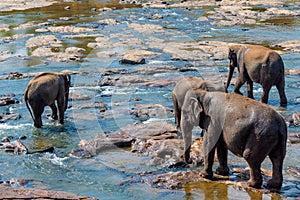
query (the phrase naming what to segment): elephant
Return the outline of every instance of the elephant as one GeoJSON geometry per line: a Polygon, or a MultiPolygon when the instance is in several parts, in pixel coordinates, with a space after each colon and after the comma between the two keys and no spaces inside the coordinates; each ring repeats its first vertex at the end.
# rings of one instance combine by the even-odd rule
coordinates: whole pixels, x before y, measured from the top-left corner
{"type": "Polygon", "coordinates": [[[285,93],[285,79],[284,64],[282,59],[280,55],[274,51],[268,48],[258,45],[252,45],[247,44],[243,45],[232,45],[229,49],[228,60],[229,58],[229,72],[226,87],[228,89],[234,70],[236,66],[238,70],[238,76],[234,88],[234,92],[243,95],[240,91],[241,86],[245,83],[247,83],[247,89],[248,97],[253,99],[253,82],[258,83],[262,85],[263,91],[261,98],[262,102],[268,104],[269,92],[272,86],[275,85],[279,93],[280,99],[280,106],[287,106],[287,99],[285,93]]]}
{"type": "Polygon", "coordinates": [[[51,117],[55,120],[59,119],[59,123],[62,124],[64,123],[64,113],[68,106],[69,93],[69,89],[71,81],[71,77],[69,74],[60,72],[44,72],[34,77],[28,84],[26,89],[24,93],[24,99],[26,106],[29,111],[32,118],[34,122],[34,126],[37,128],[42,128],[42,119],[41,117],[45,106],[49,106],[52,111],[51,117]],[[57,101],[58,111],[58,116],[57,113],[57,108],[54,101],[57,101]]]}
{"type": "Polygon", "coordinates": [[[187,91],[192,88],[197,88],[209,91],[218,91],[227,92],[225,86],[219,85],[203,79],[204,78],[194,77],[186,77],[182,79],[181,79],[175,86],[172,92],[172,96],[174,108],[175,122],[176,123],[177,135],[178,138],[182,138],[181,127],[180,129],[181,112],[181,108],[183,104],[184,98],[187,91]]]}
{"type": "Polygon", "coordinates": [[[283,178],[282,174],[283,162],[286,154],[287,128],[286,124],[282,116],[276,111],[268,105],[244,96],[219,92],[209,92],[199,89],[191,89],[186,93],[182,109],[181,125],[184,142],[184,159],[186,163],[189,161],[193,127],[198,126],[205,130],[202,149],[204,156],[204,168],[200,173],[201,177],[212,179],[213,175],[212,167],[214,160],[215,150],[217,150],[217,157],[219,162],[219,166],[216,170],[216,174],[225,175],[229,175],[229,170],[227,161],[228,149],[235,155],[245,158],[250,168],[250,178],[248,185],[255,188],[260,188],[262,184],[262,177],[260,169],[262,163],[268,155],[272,163],[272,179],[268,182],[266,186],[271,189],[281,189],[283,178]]]}

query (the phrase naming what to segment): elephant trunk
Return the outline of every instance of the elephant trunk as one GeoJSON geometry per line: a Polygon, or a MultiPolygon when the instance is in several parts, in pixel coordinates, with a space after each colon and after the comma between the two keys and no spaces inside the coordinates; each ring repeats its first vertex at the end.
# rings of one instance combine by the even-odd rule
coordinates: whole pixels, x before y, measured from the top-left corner
{"type": "Polygon", "coordinates": [[[234,69],[234,68],[230,63],[229,68],[229,72],[227,81],[226,85],[226,89],[228,89],[229,86],[233,75],[234,69]]]}

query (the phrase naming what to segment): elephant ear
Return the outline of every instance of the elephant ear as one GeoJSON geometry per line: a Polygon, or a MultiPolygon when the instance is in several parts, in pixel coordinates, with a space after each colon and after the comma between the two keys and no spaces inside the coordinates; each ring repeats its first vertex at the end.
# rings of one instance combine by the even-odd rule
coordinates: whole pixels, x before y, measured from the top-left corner
{"type": "Polygon", "coordinates": [[[190,101],[191,113],[190,112],[191,118],[191,123],[195,125],[196,126],[200,125],[199,124],[200,118],[200,114],[203,110],[203,108],[200,103],[198,99],[194,97],[190,97],[190,101]]]}

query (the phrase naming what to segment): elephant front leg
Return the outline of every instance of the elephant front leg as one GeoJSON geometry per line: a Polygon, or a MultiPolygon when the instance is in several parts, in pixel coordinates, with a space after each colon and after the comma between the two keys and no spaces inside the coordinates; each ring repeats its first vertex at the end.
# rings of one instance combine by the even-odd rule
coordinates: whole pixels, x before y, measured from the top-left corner
{"type": "Polygon", "coordinates": [[[200,176],[204,178],[211,179],[213,178],[213,173],[212,168],[214,160],[215,150],[215,148],[214,148],[206,155],[204,155],[204,168],[201,170],[200,175],[200,176]]]}
{"type": "Polygon", "coordinates": [[[227,160],[228,155],[228,151],[226,147],[226,145],[224,141],[223,137],[220,137],[220,138],[217,144],[217,155],[219,163],[219,167],[216,170],[216,174],[224,176],[228,176],[229,174],[229,170],[227,160]]]}
{"type": "Polygon", "coordinates": [[[254,99],[253,92],[253,81],[252,80],[248,80],[247,83],[247,89],[248,97],[254,99]]]}

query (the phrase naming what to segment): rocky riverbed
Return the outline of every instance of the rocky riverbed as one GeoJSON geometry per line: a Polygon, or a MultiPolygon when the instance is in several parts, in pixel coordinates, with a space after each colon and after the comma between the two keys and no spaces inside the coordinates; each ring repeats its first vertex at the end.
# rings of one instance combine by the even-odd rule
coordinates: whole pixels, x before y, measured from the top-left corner
{"type": "MultiPolygon", "coordinates": [[[[247,1],[211,1],[207,0],[193,1],[152,0],[148,1],[56,1],[48,0],[42,1],[4,0],[0,6],[1,17],[0,28],[0,109],[0,136],[5,139],[0,143],[0,164],[1,198],[44,198],[89,199],[86,195],[102,199],[121,198],[139,198],[147,196],[151,199],[164,198],[198,198],[209,197],[208,193],[225,194],[230,198],[240,197],[270,197],[270,190],[252,190],[245,185],[248,177],[246,166],[243,160],[230,155],[229,159],[232,173],[229,177],[218,177],[213,182],[202,179],[197,175],[202,164],[200,129],[195,129],[191,156],[194,163],[187,166],[182,161],[183,141],[176,138],[171,91],[176,82],[186,76],[200,76],[223,85],[227,75],[227,54],[229,45],[240,43],[252,43],[259,44],[272,48],[282,55],[286,66],[287,94],[289,101],[287,108],[280,108],[276,92],[271,91],[270,104],[284,116],[289,127],[288,153],[284,170],[285,180],[281,194],[271,193],[276,198],[294,197],[299,198],[299,164],[298,160],[299,146],[299,75],[300,63],[299,58],[300,48],[299,25],[300,5],[298,1],[261,0],[247,1]],[[32,122],[22,99],[23,92],[30,78],[43,71],[64,71],[69,72],[72,76],[69,107],[66,113],[66,122],[63,127],[58,125],[49,118],[49,109],[45,111],[43,118],[45,125],[42,130],[37,130],[32,127],[32,122]],[[60,191],[59,190],[80,194],[80,196],[60,191]],[[214,189],[201,192],[205,187],[214,189]]],[[[270,162],[264,163],[264,182],[269,178],[270,162]]],[[[255,96],[258,100],[262,89],[255,85],[255,96]]]]}

